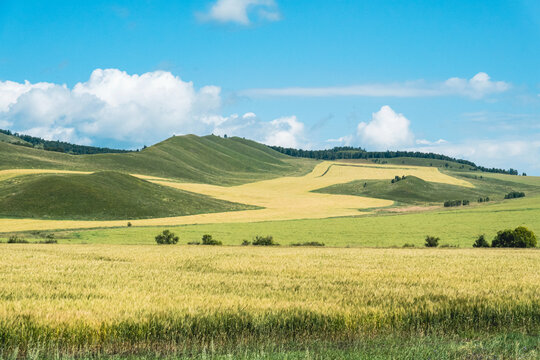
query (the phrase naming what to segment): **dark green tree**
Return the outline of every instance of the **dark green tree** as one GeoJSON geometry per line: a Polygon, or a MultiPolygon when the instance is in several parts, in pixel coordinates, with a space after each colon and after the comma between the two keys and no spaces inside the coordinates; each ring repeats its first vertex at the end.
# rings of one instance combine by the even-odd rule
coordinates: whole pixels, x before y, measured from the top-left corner
{"type": "Polygon", "coordinates": [[[179,239],[179,237],[175,236],[176,235],[168,230],[164,230],[161,234],[158,234],[155,238],[156,243],[159,244],[174,244],[178,243],[179,239]]]}
{"type": "Polygon", "coordinates": [[[490,245],[485,238],[485,235],[481,234],[483,235],[479,235],[479,236],[473,245],[473,247],[477,248],[486,247],[490,247],[490,245]]]}
{"type": "Polygon", "coordinates": [[[425,246],[428,247],[437,247],[439,243],[440,239],[440,238],[427,235],[425,241],[425,246]]]}

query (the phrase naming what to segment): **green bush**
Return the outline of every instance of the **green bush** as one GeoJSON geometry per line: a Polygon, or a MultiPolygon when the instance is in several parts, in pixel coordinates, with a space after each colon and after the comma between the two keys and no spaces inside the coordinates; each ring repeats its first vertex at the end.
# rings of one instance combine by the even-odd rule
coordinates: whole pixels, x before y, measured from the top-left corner
{"type": "Polygon", "coordinates": [[[490,247],[490,245],[487,240],[486,240],[484,234],[480,235],[479,236],[475,242],[474,241],[473,247],[477,248],[486,247],[490,247]]]}
{"type": "Polygon", "coordinates": [[[241,244],[243,246],[247,246],[251,245],[251,242],[245,239],[244,239],[241,244]]]}
{"type": "Polygon", "coordinates": [[[461,206],[462,204],[462,200],[449,200],[444,202],[444,207],[450,207],[461,206]]]}
{"type": "Polygon", "coordinates": [[[523,192],[522,192],[513,191],[505,195],[504,199],[511,199],[516,198],[525,197],[525,193],[523,192]]]}
{"type": "Polygon", "coordinates": [[[439,243],[440,239],[440,238],[427,235],[425,241],[425,246],[428,247],[437,247],[439,243]]]}
{"type": "Polygon", "coordinates": [[[536,247],[537,243],[537,239],[535,234],[530,230],[525,227],[521,226],[513,230],[508,229],[497,232],[497,234],[492,242],[492,247],[500,247],[523,248],[529,248],[536,247]]]}
{"type": "Polygon", "coordinates": [[[324,243],[313,241],[309,242],[299,243],[293,243],[290,245],[295,247],[299,246],[303,246],[320,247],[324,247],[325,245],[324,243]]]}
{"type": "Polygon", "coordinates": [[[262,236],[256,235],[252,242],[252,245],[257,246],[273,246],[280,245],[273,241],[273,236],[262,236]]]}
{"type": "Polygon", "coordinates": [[[8,243],[12,243],[10,244],[17,243],[28,243],[28,241],[23,238],[17,236],[17,235],[14,235],[10,236],[7,242],[8,243]]]}
{"type": "Polygon", "coordinates": [[[179,239],[179,237],[175,236],[176,235],[168,230],[164,230],[163,232],[155,237],[155,240],[157,244],[174,244],[178,243],[179,239]]]}
{"type": "Polygon", "coordinates": [[[406,248],[414,248],[415,246],[415,245],[410,243],[406,243],[401,247],[406,248]]]}
{"type": "Polygon", "coordinates": [[[208,234],[206,234],[202,236],[202,245],[222,245],[222,242],[218,240],[212,238],[212,236],[208,234]]]}

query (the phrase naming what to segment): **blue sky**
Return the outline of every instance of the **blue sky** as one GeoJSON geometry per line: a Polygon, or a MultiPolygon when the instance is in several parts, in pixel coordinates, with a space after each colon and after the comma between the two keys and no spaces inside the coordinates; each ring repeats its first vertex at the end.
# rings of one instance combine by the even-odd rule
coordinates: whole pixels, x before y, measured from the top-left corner
{"type": "Polygon", "coordinates": [[[375,150],[416,149],[443,153],[472,160],[486,166],[513,167],[533,175],[540,173],[540,1],[317,1],[268,0],[150,1],[32,1],[0,0],[0,126],[34,135],[89,144],[134,148],[154,143],[174,134],[235,134],[271,144],[308,148],[353,145],[375,150]]]}

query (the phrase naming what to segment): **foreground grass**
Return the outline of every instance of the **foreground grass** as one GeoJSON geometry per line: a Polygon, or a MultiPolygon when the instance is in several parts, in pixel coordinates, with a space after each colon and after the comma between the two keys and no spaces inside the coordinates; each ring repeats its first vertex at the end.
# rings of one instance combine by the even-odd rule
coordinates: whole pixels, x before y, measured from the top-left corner
{"type": "Polygon", "coordinates": [[[317,342],[353,344],[362,340],[401,334],[406,338],[421,336],[482,334],[495,336],[499,333],[538,334],[540,323],[540,251],[529,250],[353,249],[151,246],[9,245],[2,244],[0,249],[0,347],[7,353],[31,354],[33,350],[42,353],[121,353],[159,351],[167,352],[212,349],[253,348],[261,344],[279,346],[293,343],[305,348],[317,342]]]}
{"type": "Polygon", "coordinates": [[[0,358],[5,359],[63,359],[94,360],[98,359],[117,360],[140,360],[163,359],[175,360],[192,359],[240,359],[244,360],[275,359],[301,360],[314,359],[348,359],[353,360],[372,359],[439,359],[443,360],[460,359],[512,359],[531,360],[540,358],[540,339],[537,334],[525,334],[516,332],[493,335],[486,334],[465,337],[461,336],[425,336],[403,337],[393,335],[367,338],[349,343],[338,343],[316,342],[308,344],[298,344],[276,345],[269,344],[247,347],[237,347],[233,349],[217,349],[211,346],[202,348],[196,351],[186,349],[167,352],[162,350],[148,351],[137,354],[128,353],[118,354],[97,354],[89,352],[85,354],[79,354],[75,357],[60,352],[45,354],[35,350],[24,355],[18,352],[0,351],[0,358]]]}

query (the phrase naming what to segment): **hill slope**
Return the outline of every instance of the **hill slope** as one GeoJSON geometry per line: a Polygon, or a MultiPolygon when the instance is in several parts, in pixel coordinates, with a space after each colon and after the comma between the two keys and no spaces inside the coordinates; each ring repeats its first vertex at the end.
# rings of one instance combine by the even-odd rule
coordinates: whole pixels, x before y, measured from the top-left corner
{"type": "Polygon", "coordinates": [[[30,146],[31,144],[17,137],[0,132],[0,142],[3,142],[13,144],[17,144],[30,146]]]}
{"type": "Polygon", "coordinates": [[[0,142],[0,169],[23,168],[35,168],[92,171],[110,170],[178,179],[183,181],[227,185],[232,185],[283,176],[305,174],[313,168],[316,162],[303,159],[293,159],[256,142],[239,138],[221,138],[213,135],[201,137],[193,135],[173,137],[139,152],[117,154],[71,155],[23,147],[0,142]]]}
{"type": "Polygon", "coordinates": [[[24,176],[3,181],[0,190],[0,216],[11,217],[23,217],[53,219],[101,220],[132,219],[189,215],[206,213],[252,209],[256,207],[216,199],[206,196],[161,186],[121,173],[109,171],[85,175],[74,174],[52,175],[24,176]]]}
{"type": "Polygon", "coordinates": [[[338,184],[316,190],[313,192],[333,194],[365,196],[397,201],[405,203],[441,203],[448,200],[469,200],[473,202],[480,198],[490,197],[493,200],[502,200],[506,193],[517,190],[526,192],[530,194],[536,194],[540,192],[540,187],[495,179],[491,178],[483,178],[469,176],[465,179],[475,185],[474,189],[460,186],[425,181],[417,177],[408,175],[405,179],[393,183],[389,180],[362,180],[354,181],[342,184],[338,184]]]}

